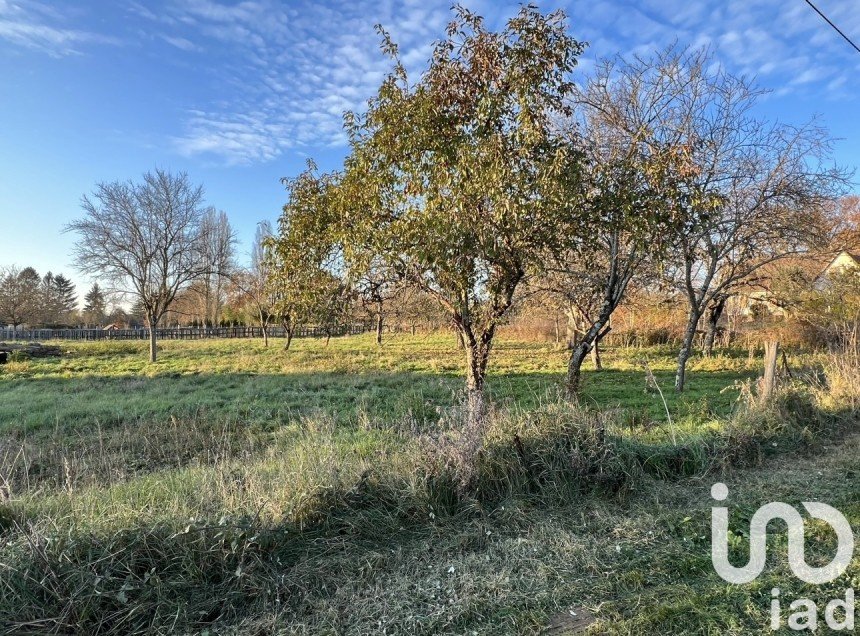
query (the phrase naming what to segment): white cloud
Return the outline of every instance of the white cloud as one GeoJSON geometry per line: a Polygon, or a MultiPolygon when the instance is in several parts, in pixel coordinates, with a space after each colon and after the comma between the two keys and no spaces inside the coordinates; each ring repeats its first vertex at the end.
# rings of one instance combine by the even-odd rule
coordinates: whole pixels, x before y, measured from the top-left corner
{"type": "Polygon", "coordinates": [[[80,53],[80,46],[87,44],[119,44],[115,38],[88,31],[67,28],[61,24],[63,16],[52,7],[36,2],[12,2],[8,0],[0,0],[0,40],[5,40],[14,45],[42,52],[57,57],[80,53]]]}
{"type": "MultiPolygon", "coordinates": [[[[345,137],[342,125],[344,111],[361,109],[391,66],[379,49],[380,40],[373,27],[381,22],[400,45],[401,56],[408,69],[422,69],[430,54],[430,44],[442,35],[450,14],[447,3],[405,2],[355,3],[344,0],[330,6],[309,2],[301,5],[280,3],[273,0],[249,0],[231,5],[213,0],[193,0],[172,4],[166,12],[181,28],[163,37],[181,37],[186,43],[225,53],[212,59],[212,72],[230,91],[220,91],[210,104],[198,104],[196,110],[188,112],[183,131],[171,140],[176,151],[185,156],[213,155],[228,163],[248,163],[271,160],[289,149],[295,151],[303,147],[344,145],[345,137]]],[[[148,19],[165,21],[154,14],[148,19]]]]}
{"type": "MultiPolygon", "coordinates": [[[[434,40],[441,36],[450,17],[450,0],[336,0],[332,2],[257,0],[167,0],[170,4],[157,11],[132,3],[132,10],[166,32],[159,36],[181,50],[205,49],[207,55],[194,58],[209,77],[217,77],[210,101],[195,104],[196,111],[188,112],[181,131],[171,139],[174,149],[186,156],[208,154],[228,163],[249,163],[270,160],[285,152],[344,143],[342,112],[348,109],[361,109],[391,65],[378,50],[379,39],[373,25],[381,23],[399,44],[401,57],[411,71],[424,68],[434,40]]],[[[712,49],[717,61],[731,71],[755,77],[777,95],[793,93],[839,94],[849,90],[860,67],[860,58],[802,2],[786,3],[782,0],[542,0],[542,9],[566,8],[574,37],[591,43],[579,67],[584,74],[598,57],[626,54],[645,54],[674,43],[712,49]]],[[[487,16],[490,28],[497,28],[519,5],[510,0],[463,0],[472,10],[487,16]]],[[[860,36],[860,14],[834,2],[824,8],[847,31],[860,36]]]]}
{"type": "Polygon", "coordinates": [[[199,50],[199,47],[189,40],[182,37],[170,36],[162,34],[161,36],[164,41],[177,48],[186,51],[192,51],[199,50]]]}

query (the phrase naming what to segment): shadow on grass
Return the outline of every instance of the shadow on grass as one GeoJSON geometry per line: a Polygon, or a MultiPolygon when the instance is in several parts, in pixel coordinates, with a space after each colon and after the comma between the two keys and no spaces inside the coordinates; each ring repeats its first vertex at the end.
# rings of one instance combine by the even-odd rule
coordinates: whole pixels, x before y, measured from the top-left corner
{"type": "MultiPolygon", "coordinates": [[[[308,419],[327,423],[334,431],[336,444],[362,450],[403,446],[402,432],[433,425],[459,400],[460,378],[448,375],[407,372],[388,373],[378,371],[356,374],[327,372],[275,374],[232,373],[143,376],[90,376],[75,378],[42,377],[0,380],[0,469],[13,492],[82,487],[90,483],[118,483],[148,473],[192,465],[203,466],[239,456],[254,457],[269,446],[275,433],[283,444],[285,432],[301,433],[308,419]]],[[[641,372],[606,370],[587,374],[582,404],[589,408],[623,410],[627,414],[617,419],[625,433],[638,434],[666,418],[659,395],[645,392],[641,372]]],[[[557,403],[562,385],[556,373],[529,373],[494,374],[489,387],[490,397],[502,409],[528,411],[557,403]]],[[[738,379],[738,373],[712,372],[692,380],[689,392],[679,396],[670,390],[665,393],[673,417],[723,415],[729,412],[736,396],[735,391],[718,392],[738,379]]]]}
{"type": "Polygon", "coordinates": [[[274,427],[303,416],[324,413],[349,423],[363,412],[386,422],[400,418],[411,412],[417,417],[430,416],[425,407],[444,403],[458,383],[454,377],[428,374],[374,372],[357,374],[315,372],[311,373],[268,374],[236,373],[105,376],[93,375],[69,378],[43,377],[0,380],[0,433],[13,433],[60,427],[68,431],[128,423],[162,422],[201,414],[243,421],[247,426],[274,427]]]}
{"type": "MultiPolygon", "coordinates": [[[[653,371],[672,416],[679,419],[693,414],[712,417],[729,415],[740,393],[733,385],[757,376],[754,371],[691,371],[685,392],[674,392],[674,373],[669,371],[653,371]]],[[[644,370],[603,369],[599,371],[584,370],[581,401],[584,406],[597,409],[624,409],[657,421],[665,420],[665,408],[658,392],[648,388],[644,370]]],[[[528,373],[528,374],[512,373],[492,376],[489,391],[494,398],[506,406],[534,408],[563,394],[563,378],[556,374],[528,373]]]]}
{"type": "MultiPolygon", "coordinates": [[[[420,557],[421,563],[410,562],[411,576],[425,576],[428,564],[444,576],[447,565],[436,562],[441,552],[481,552],[492,540],[486,530],[487,513],[508,497],[519,495],[535,503],[580,501],[590,490],[619,491],[625,478],[604,437],[587,417],[571,425],[559,413],[548,418],[546,432],[523,432],[520,446],[509,438],[489,444],[479,464],[477,482],[469,495],[460,488],[456,476],[430,458],[398,473],[385,463],[360,472],[357,465],[337,466],[346,479],[336,488],[328,486],[320,474],[320,486],[303,501],[301,514],[265,522],[251,514],[216,520],[173,519],[159,524],[137,524],[118,530],[95,530],[90,523],[75,516],[55,520],[53,529],[27,517],[27,508],[16,507],[0,547],[0,557],[9,576],[0,603],[0,623],[22,628],[35,626],[50,633],[136,634],[235,625],[251,617],[268,616],[279,626],[306,619],[324,631],[347,632],[357,610],[336,617],[315,615],[322,604],[334,602],[345,583],[361,585],[379,575],[392,555],[392,547],[420,557]],[[444,547],[439,549],[440,533],[444,533],[444,547]]],[[[424,633],[436,633],[464,626],[477,617],[466,612],[455,620],[436,612],[424,620],[424,633]]],[[[431,602],[439,592],[431,583],[423,592],[431,602]]]]}
{"type": "MultiPolygon", "coordinates": [[[[272,374],[234,373],[196,373],[147,376],[130,375],[124,376],[45,377],[0,379],[0,434],[15,434],[56,428],[73,431],[127,424],[140,424],[205,415],[240,420],[248,427],[271,428],[308,415],[325,413],[347,424],[362,416],[386,424],[412,418],[423,421],[436,419],[439,411],[455,402],[463,380],[452,374],[374,371],[360,374],[327,372],[272,374]]],[[[602,370],[585,372],[583,399],[586,405],[596,408],[625,408],[648,412],[652,418],[663,418],[663,404],[657,395],[646,391],[644,373],[636,371],[602,370]]],[[[671,374],[656,372],[673,417],[701,411],[703,402],[718,415],[727,413],[738,392],[721,390],[752,374],[726,371],[693,373],[688,391],[680,395],[671,390],[671,374]]],[[[492,374],[487,381],[491,399],[504,406],[528,409],[556,400],[561,391],[562,378],[554,372],[492,374]]]]}

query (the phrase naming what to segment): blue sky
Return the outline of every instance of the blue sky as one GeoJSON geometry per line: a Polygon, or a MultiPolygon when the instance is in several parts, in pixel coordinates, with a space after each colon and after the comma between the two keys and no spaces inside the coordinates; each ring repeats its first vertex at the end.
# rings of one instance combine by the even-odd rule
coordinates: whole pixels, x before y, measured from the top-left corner
{"type": "MultiPolygon", "coordinates": [[[[240,259],[245,260],[257,221],[277,218],[285,197],[279,178],[296,174],[310,155],[325,169],[335,167],[345,151],[341,112],[361,108],[387,69],[373,25],[382,22],[399,44],[407,67],[418,72],[450,17],[450,0],[333,0],[323,1],[127,0],[61,2],[0,0],[0,265],[18,264],[70,274],[82,287],[89,282],[74,274],[69,255],[74,238],[61,233],[62,226],[79,213],[79,199],[99,181],[134,178],[154,166],[185,171],[206,189],[208,202],[226,211],[240,234],[240,259]]],[[[618,54],[645,53],[672,43],[712,47],[717,60],[735,72],[751,75],[772,92],[761,104],[761,115],[799,124],[817,115],[839,141],[835,155],[839,164],[860,165],[860,119],[858,112],[860,57],[801,0],[555,0],[537,3],[543,9],[565,8],[573,36],[590,43],[579,70],[585,74],[598,58],[618,54]]],[[[819,7],[848,34],[860,42],[860,16],[854,0],[816,0],[819,7]]],[[[498,25],[516,10],[518,3],[470,0],[461,3],[498,25]]]]}

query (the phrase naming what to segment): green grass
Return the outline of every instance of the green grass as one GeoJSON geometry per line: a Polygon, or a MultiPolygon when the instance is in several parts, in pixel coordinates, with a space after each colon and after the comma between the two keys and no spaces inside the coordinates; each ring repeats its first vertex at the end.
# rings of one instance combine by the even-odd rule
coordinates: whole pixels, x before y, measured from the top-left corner
{"type": "MultiPolygon", "coordinates": [[[[145,361],[145,342],[64,343],[67,356],[14,363],[0,369],[0,432],[13,433],[59,427],[66,429],[108,427],[127,423],[160,422],[202,414],[229,416],[249,426],[276,427],[305,415],[326,412],[346,423],[367,416],[395,423],[408,415],[420,419],[433,418],[439,408],[449,405],[462,384],[462,355],[449,336],[423,337],[392,336],[379,348],[370,337],[335,338],[327,348],[318,339],[296,339],[292,350],[285,352],[277,339],[267,349],[255,340],[166,341],[162,343],[161,360],[153,366],[145,361]]],[[[666,350],[636,350],[604,354],[605,371],[586,370],[584,402],[602,409],[625,408],[634,420],[662,421],[666,418],[659,396],[645,391],[646,383],[640,360],[648,360],[664,391],[674,417],[727,413],[737,396],[737,390],[720,391],[756,372],[761,362],[723,356],[693,363],[689,390],[679,397],[672,391],[673,359],[666,350]]],[[[566,352],[544,344],[500,340],[493,353],[488,390],[499,405],[528,409],[555,397],[560,390],[567,358],[566,352]]]]}
{"type": "MultiPolygon", "coordinates": [[[[584,606],[600,619],[595,634],[764,634],[770,587],[777,582],[795,597],[831,593],[790,585],[784,562],[776,561],[761,583],[731,588],[716,578],[709,561],[709,485],[718,478],[730,483],[734,530],[742,531],[744,516],[766,501],[816,498],[841,508],[860,526],[858,439],[826,448],[857,423],[856,368],[831,377],[829,387],[791,385],[771,407],[741,409],[736,384],[756,374],[761,361],[729,353],[692,363],[690,391],[679,397],[671,389],[672,351],[656,349],[606,352],[603,371],[587,371],[583,404],[572,408],[557,401],[566,354],[544,344],[502,340],[494,351],[489,388],[498,410],[466,482],[460,482],[463,442],[458,437],[456,401],[462,355],[450,337],[395,337],[378,349],[370,337],[297,341],[290,352],[249,341],[165,342],[157,365],[146,364],[143,343],[65,343],[67,356],[10,363],[0,371],[0,633],[8,633],[413,634],[537,634],[556,613],[584,606]],[[669,428],[660,395],[646,390],[643,359],[657,375],[675,425],[669,428]]],[[[822,357],[791,358],[796,367],[821,363],[822,357]]],[[[856,566],[833,589],[860,576],[856,566]]]]}

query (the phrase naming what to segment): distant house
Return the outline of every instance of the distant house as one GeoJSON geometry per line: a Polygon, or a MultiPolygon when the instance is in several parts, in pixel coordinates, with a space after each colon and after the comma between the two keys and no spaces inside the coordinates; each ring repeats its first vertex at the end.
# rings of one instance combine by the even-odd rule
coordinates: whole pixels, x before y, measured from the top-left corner
{"type": "Polygon", "coordinates": [[[736,296],[731,303],[732,308],[737,315],[748,319],[755,316],[757,308],[772,316],[786,317],[791,314],[791,299],[781,298],[772,291],[772,284],[775,278],[788,275],[800,285],[820,291],[827,287],[829,277],[836,273],[857,268],[860,272],[860,255],[855,251],[843,250],[838,251],[818,252],[784,258],[763,266],[755,280],[740,288],[736,296]]]}
{"type": "Polygon", "coordinates": [[[842,250],[833,258],[815,279],[813,284],[816,290],[821,290],[828,287],[830,277],[836,274],[842,274],[848,271],[857,270],[860,274],[860,253],[853,252],[846,250],[842,250]]]}
{"type": "Polygon", "coordinates": [[[774,296],[769,289],[755,289],[737,295],[734,300],[734,305],[740,315],[746,318],[753,318],[756,314],[756,308],[759,307],[766,311],[767,314],[784,317],[788,315],[788,311],[774,296]]]}
{"type": "Polygon", "coordinates": [[[103,331],[108,332],[116,331],[120,329],[120,327],[116,324],[109,324],[103,328],[103,331]]]}

